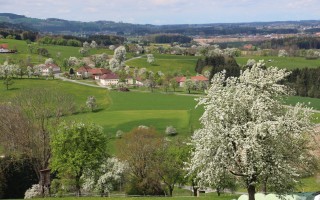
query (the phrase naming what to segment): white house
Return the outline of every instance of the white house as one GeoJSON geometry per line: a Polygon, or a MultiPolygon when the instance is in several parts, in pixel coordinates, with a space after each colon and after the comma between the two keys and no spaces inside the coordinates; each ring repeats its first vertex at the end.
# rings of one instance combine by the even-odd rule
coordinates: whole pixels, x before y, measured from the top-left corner
{"type": "Polygon", "coordinates": [[[54,64],[45,64],[40,66],[41,73],[43,76],[47,76],[50,75],[50,70],[52,70],[52,74],[60,73],[61,71],[60,72],[60,67],[54,64]]]}
{"type": "Polygon", "coordinates": [[[107,73],[109,74],[105,74],[101,76],[100,76],[99,80],[101,85],[106,86],[117,85],[119,82],[119,76],[117,74],[113,73],[107,73]]]}
{"type": "Polygon", "coordinates": [[[4,48],[0,48],[0,53],[7,53],[11,51],[9,50],[4,48]]]}

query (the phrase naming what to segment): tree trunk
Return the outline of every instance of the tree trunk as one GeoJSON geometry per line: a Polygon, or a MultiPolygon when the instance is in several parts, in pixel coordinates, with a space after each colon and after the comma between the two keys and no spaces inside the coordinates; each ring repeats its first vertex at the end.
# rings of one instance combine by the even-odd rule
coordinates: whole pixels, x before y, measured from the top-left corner
{"type": "Polygon", "coordinates": [[[218,188],[217,186],[216,191],[218,196],[222,195],[221,194],[219,186],[218,188]]]}
{"type": "Polygon", "coordinates": [[[265,178],[263,182],[262,189],[263,192],[266,196],[267,192],[267,179],[269,178],[265,178]]]}
{"type": "Polygon", "coordinates": [[[77,194],[76,192],[78,198],[79,197],[81,196],[81,190],[80,179],[81,175],[76,175],[76,188],[77,194]]]}
{"type": "Polygon", "coordinates": [[[169,187],[169,196],[172,197],[173,195],[173,190],[174,188],[170,186],[169,187]]]}
{"type": "Polygon", "coordinates": [[[255,186],[250,184],[247,189],[249,197],[249,200],[255,200],[255,195],[256,191],[255,190],[255,186]]]}
{"type": "Polygon", "coordinates": [[[198,188],[193,188],[193,196],[197,197],[195,196],[197,196],[198,188]]]}

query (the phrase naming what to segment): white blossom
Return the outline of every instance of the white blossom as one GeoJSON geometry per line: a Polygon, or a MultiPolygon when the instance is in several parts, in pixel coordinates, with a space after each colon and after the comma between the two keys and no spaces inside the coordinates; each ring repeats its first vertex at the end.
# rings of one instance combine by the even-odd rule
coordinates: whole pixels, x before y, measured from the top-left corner
{"type": "Polygon", "coordinates": [[[147,61],[150,65],[151,64],[155,62],[155,58],[154,58],[153,54],[147,54],[147,61]]]}
{"type": "Polygon", "coordinates": [[[117,159],[118,158],[113,157],[112,158],[108,158],[100,167],[98,170],[94,171],[90,171],[85,174],[83,178],[84,182],[83,187],[86,191],[91,191],[95,190],[103,193],[112,191],[116,184],[119,184],[123,178],[125,172],[128,168],[128,164],[126,162],[122,162],[117,159]]]}
{"type": "Polygon", "coordinates": [[[24,197],[24,199],[29,199],[39,197],[41,196],[41,193],[42,189],[40,185],[38,184],[33,184],[35,185],[31,185],[33,186],[27,190],[26,191],[24,197]]]}
{"type": "Polygon", "coordinates": [[[228,173],[241,177],[246,181],[247,186],[255,186],[258,182],[262,183],[263,178],[268,178],[268,184],[274,186],[275,191],[284,190],[297,178],[302,167],[307,165],[311,157],[306,149],[307,139],[311,136],[307,133],[311,126],[310,117],[311,111],[299,104],[293,107],[285,107],[282,103],[281,98],[286,95],[290,95],[291,91],[285,86],[278,83],[290,74],[284,69],[279,69],[272,67],[263,70],[264,63],[260,61],[241,73],[240,78],[234,77],[225,78],[225,72],[219,73],[213,77],[211,87],[208,91],[206,96],[198,99],[198,106],[204,106],[204,112],[200,119],[202,127],[194,132],[191,144],[194,148],[187,168],[190,174],[196,173],[201,185],[219,185],[223,180],[223,174],[228,173]]]}
{"type": "Polygon", "coordinates": [[[281,49],[280,51],[279,49],[278,56],[279,57],[287,57],[288,55],[287,51],[283,49],[281,49]]]}
{"type": "Polygon", "coordinates": [[[98,46],[98,45],[93,39],[90,45],[91,48],[97,48],[98,46]]]}
{"type": "Polygon", "coordinates": [[[51,58],[49,58],[45,60],[45,64],[53,64],[54,62],[55,61],[51,58]]]}

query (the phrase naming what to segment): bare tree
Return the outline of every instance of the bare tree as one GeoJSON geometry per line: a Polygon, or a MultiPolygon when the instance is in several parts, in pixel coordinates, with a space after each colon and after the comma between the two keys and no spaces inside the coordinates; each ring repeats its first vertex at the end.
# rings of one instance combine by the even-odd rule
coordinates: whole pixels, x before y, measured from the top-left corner
{"type": "Polygon", "coordinates": [[[71,102],[74,102],[70,96],[65,95],[60,92],[47,89],[31,89],[22,92],[12,99],[10,103],[0,105],[0,131],[0,145],[3,147],[5,155],[23,159],[28,159],[30,160],[37,175],[40,179],[40,174],[39,170],[48,168],[49,164],[49,160],[51,156],[51,152],[49,144],[50,140],[50,135],[54,128],[58,123],[61,116],[66,115],[75,111],[75,105],[71,102]]]}

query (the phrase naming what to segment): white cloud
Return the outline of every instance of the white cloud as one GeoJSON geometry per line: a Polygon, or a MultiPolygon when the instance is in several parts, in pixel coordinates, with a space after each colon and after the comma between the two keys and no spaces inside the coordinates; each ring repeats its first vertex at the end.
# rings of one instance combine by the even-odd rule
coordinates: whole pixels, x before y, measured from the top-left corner
{"type": "Polygon", "coordinates": [[[52,17],[73,20],[95,21],[98,20],[108,20],[141,23],[172,24],[183,23],[204,23],[227,22],[258,21],[292,20],[307,19],[319,19],[320,4],[320,0],[225,0],[133,0],[115,0],[111,1],[99,0],[28,0],[24,1],[18,0],[0,0],[1,12],[10,12],[18,14],[23,14],[31,17],[46,18],[52,17]]]}

